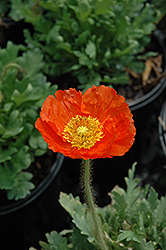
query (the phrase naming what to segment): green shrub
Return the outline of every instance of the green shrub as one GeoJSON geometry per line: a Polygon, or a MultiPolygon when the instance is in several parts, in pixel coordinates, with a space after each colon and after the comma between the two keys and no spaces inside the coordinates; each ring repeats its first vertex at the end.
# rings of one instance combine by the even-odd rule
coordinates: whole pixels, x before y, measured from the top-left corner
{"type": "Polygon", "coordinates": [[[137,61],[137,54],[143,51],[146,46],[150,41],[150,35],[155,28],[155,23],[160,13],[153,5],[148,3],[144,0],[83,0],[49,0],[45,1],[29,0],[24,1],[20,0],[11,0],[12,5],[12,9],[10,14],[13,19],[17,21],[21,19],[31,23],[34,27],[34,33],[32,37],[27,29],[25,32],[27,42],[33,46],[37,46],[41,48],[45,56],[46,66],[44,69],[45,73],[55,76],[61,76],[66,74],[70,74],[77,81],[81,88],[86,89],[94,85],[98,85],[102,83],[110,85],[118,83],[125,84],[129,81],[128,75],[125,71],[125,67],[139,70],[143,69],[143,64],[137,61]]]}
{"type": "Polygon", "coordinates": [[[162,15],[165,15],[166,13],[166,1],[164,0],[153,0],[153,4],[161,11],[162,15]]]}
{"type": "Polygon", "coordinates": [[[10,0],[1,0],[0,3],[0,17],[4,17],[7,12],[9,12],[10,4],[10,0]]]}
{"type": "Polygon", "coordinates": [[[45,99],[50,93],[54,93],[58,89],[56,85],[50,87],[50,83],[46,81],[46,78],[41,71],[45,65],[43,61],[43,57],[41,51],[36,48],[23,53],[22,55],[19,55],[21,46],[17,46],[9,41],[5,49],[0,49],[0,189],[5,189],[7,192],[8,199],[13,199],[17,200],[25,197],[34,186],[30,181],[34,175],[25,171],[35,159],[35,156],[41,156],[46,152],[47,146],[34,126],[38,115],[39,109],[45,99]]]}
{"type": "MultiPolygon", "coordinates": [[[[125,179],[127,187],[125,190],[117,186],[112,190],[110,194],[112,200],[110,204],[102,208],[98,208],[98,210],[101,220],[103,230],[108,247],[108,249],[116,250],[149,250],[166,249],[166,197],[158,198],[158,195],[154,189],[148,185],[140,188],[138,179],[134,178],[135,167],[134,165],[129,171],[128,177],[125,179]]],[[[70,230],[65,230],[58,234],[56,230],[46,235],[48,242],[40,242],[42,249],[47,250],[51,249],[66,250],[72,249],[75,250],[80,250],[84,249],[89,250],[97,250],[91,219],[91,216],[86,205],[81,203],[79,197],[74,198],[72,194],[68,195],[64,193],[60,193],[60,203],[71,216],[72,220],[76,227],[70,230]]]]}

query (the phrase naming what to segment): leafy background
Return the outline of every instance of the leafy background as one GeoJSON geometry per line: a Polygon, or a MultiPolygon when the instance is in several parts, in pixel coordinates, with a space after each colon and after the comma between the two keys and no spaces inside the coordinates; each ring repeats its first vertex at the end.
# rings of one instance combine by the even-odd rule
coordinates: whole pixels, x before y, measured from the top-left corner
{"type": "Polygon", "coordinates": [[[23,52],[21,56],[19,55],[19,51],[26,48],[22,46],[18,46],[9,41],[6,48],[0,50],[0,128],[0,188],[7,190],[7,195],[8,199],[13,199],[17,200],[26,197],[35,186],[30,181],[33,176],[31,173],[26,172],[22,172],[22,170],[26,170],[34,160],[36,156],[40,156],[47,152],[47,146],[43,139],[34,126],[37,118],[39,114],[39,110],[43,102],[48,95],[54,93],[58,89],[56,85],[52,86],[46,79],[41,70],[44,67],[43,56],[40,49],[36,48],[23,52]]]}
{"type": "Polygon", "coordinates": [[[75,83],[80,88],[85,90],[93,85],[98,85],[102,82],[109,85],[116,84],[125,84],[129,82],[128,74],[125,71],[125,66],[140,72],[144,69],[143,63],[137,60],[136,55],[144,50],[145,46],[150,42],[149,36],[156,27],[155,22],[157,23],[161,15],[161,11],[157,10],[152,3],[150,4],[144,0],[127,1],[107,0],[96,1],[80,0],[58,1],[50,0],[37,2],[33,0],[24,1],[20,0],[11,0],[12,7],[9,15],[16,21],[24,19],[27,23],[31,23],[35,29],[32,36],[27,29],[24,33],[26,38],[26,42],[32,46],[41,48],[45,56],[46,66],[43,71],[48,75],[56,77],[66,75],[66,77],[70,76],[75,83]]]}
{"type": "MultiPolygon", "coordinates": [[[[45,11],[41,15],[41,9],[38,5],[34,7],[34,1],[13,1],[13,12],[11,15],[20,22],[25,17],[27,22],[35,25],[35,34],[25,31],[28,48],[32,49],[33,53],[27,54],[25,47],[15,46],[11,43],[8,44],[9,53],[6,59],[5,54],[5,50],[1,51],[4,62],[0,69],[2,74],[4,68],[9,63],[15,63],[19,65],[23,63],[25,71],[21,72],[14,67],[9,67],[2,79],[6,83],[4,91],[9,98],[7,105],[3,106],[4,117],[11,112],[10,119],[18,120],[16,139],[22,133],[25,125],[22,121],[25,116],[27,119],[27,125],[31,116],[34,120],[34,115],[37,108],[37,103],[41,105],[42,101],[40,97],[41,89],[38,80],[45,85],[49,85],[45,77],[38,73],[44,72],[59,75],[59,69],[49,64],[50,60],[55,57],[59,58],[59,53],[55,54],[51,52],[56,38],[61,47],[56,50],[62,52],[69,57],[62,73],[73,79],[70,74],[72,68],[73,75],[79,78],[78,67],[78,61],[81,65],[81,68],[86,71],[85,64],[88,60],[88,67],[95,69],[98,67],[95,62],[97,57],[96,56],[94,43],[96,37],[86,34],[80,37],[81,44],[74,54],[71,39],[69,45],[64,43],[62,34],[72,35],[67,31],[78,31],[77,23],[73,23],[70,16],[66,18],[74,25],[67,27],[61,26],[66,29],[63,34],[56,27],[56,23],[52,23],[56,9],[51,7],[51,16],[48,15],[48,1],[40,1],[45,11]],[[31,104],[33,100],[22,99],[30,93],[35,97],[38,96],[39,100],[35,99],[30,113],[22,110],[31,104]],[[71,68],[70,57],[74,62],[75,67],[71,68]],[[40,49],[36,51],[32,48],[39,44],[40,49]],[[36,67],[37,78],[34,78],[33,71],[36,67]],[[15,86],[8,88],[7,80],[15,86]],[[35,83],[34,89],[28,86],[31,82],[35,83]],[[30,63],[30,68],[25,62],[25,57],[30,63]],[[21,107],[21,112],[17,113],[18,107],[21,107]],[[69,48],[72,48],[71,56],[68,50],[69,48]],[[31,64],[34,61],[36,62],[33,68],[31,64]],[[15,53],[19,47],[19,54],[15,53]],[[31,79],[27,80],[27,73],[31,79]],[[43,25],[39,25],[39,19],[43,25]],[[16,54],[20,57],[16,60],[16,54]],[[14,17],[14,12],[18,14],[14,17]],[[37,87],[39,91],[39,95],[36,89],[37,87]],[[44,62],[43,61],[43,51],[44,53],[44,62]],[[16,82],[12,79],[16,78],[16,82]]],[[[0,243],[2,250],[6,245],[6,249],[22,249],[32,246],[39,248],[37,240],[42,240],[46,242],[45,233],[54,230],[60,231],[65,228],[73,226],[70,216],[64,210],[57,201],[59,196],[59,192],[73,193],[74,197],[79,195],[82,199],[79,182],[80,170],[80,162],[65,159],[63,167],[56,180],[49,189],[44,193],[42,197],[26,208],[16,213],[1,218],[1,227],[0,232],[2,236],[0,243]]],[[[112,159],[108,164],[108,160],[94,163],[94,185],[99,207],[110,203],[110,198],[107,194],[117,183],[122,187],[126,188],[124,177],[134,161],[138,160],[136,175],[141,178],[141,185],[148,183],[154,186],[157,191],[160,195],[164,195],[166,190],[165,183],[165,156],[162,151],[158,137],[158,126],[157,119],[164,99],[159,99],[149,110],[149,108],[139,114],[134,114],[135,118],[138,115],[140,122],[135,145],[127,155],[122,159],[112,159]]],[[[42,151],[45,149],[39,147],[38,142],[37,135],[33,135],[27,145],[30,150],[27,156],[26,147],[22,153],[27,157],[27,162],[34,157],[34,152],[42,151]]],[[[131,238],[136,236],[140,241],[142,236],[139,235],[139,228],[134,228],[135,231],[127,230],[129,224],[124,223],[120,238],[122,240],[128,244],[131,238]]],[[[74,246],[80,246],[76,239],[78,237],[87,249],[94,249],[89,244],[86,235],[82,235],[79,230],[74,229],[72,239],[74,246]]],[[[115,18],[116,25],[121,28],[121,24],[117,23],[120,17],[128,25],[131,21],[130,16],[126,19],[117,14],[124,8],[122,0],[117,7],[115,18]]],[[[49,244],[54,244],[54,236],[60,243],[63,238],[56,233],[53,233],[48,236],[49,244]]],[[[115,26],[101,18],[102,23],[98,22],[101,26],[112,27],[112,31],[116,31],[115,26]]],[[[7,4],[11,1],[0,1],[0,11],[8,10],[8,6],[3,5],[7,4]]],[[[140,8],[144,2],[128,1],[132,7],[136,3],[136,11],[140,8]]],[[[76,1],[73,1],[73,6],[69,9],[70,13],[74,13],[78,18],[78,9],[74,9],[76,1]]],[[[103,53],[104,47],[101,37],[98,41],[98,48],[103,48],[99,52],[103,53]]],[[[90,20],[86,20],[90,28],[96,16],[92,16],[90,20]]],[[[98,84],[101,76],[95,74],[94,82],[98,84]]],[[[86,79],[80,73],[81,82],[82,88],[86,79]]],[[[57,2],[61,5],[60,10],[65,9],[62,0],[57,2]]],[[[135,218],[138,223],[138,226],[143,225],[140,218],[135,218]]],[[[110,56],[108,51],[105,55],[105,63],[110,56]]],[[[7,153],[7,158],[16,153],[13,151],[7,153]]],[[[151,10],[147,4],[146,12],[152,14],[151,10]]],[[[153,242],[146,246],[153,250],[153,242]]],[[[21,164],[19,157],[16,157],[19,168],[21,164]]],[[[127,14],[132,14],[135,9],[128,11],[126,9],[127,14]]],[[[150,19],[153,16],[148,14],[143,17],[150,19]]],[[[157,239],[157,234],[155,234],[156,240],[164,239],[164,235],[157,239]]],[[[5,120],[7,126],[1,128],[6,130],[9,120],[5,120]]],[[[146,241],[141,241],[142,246],[145,247],[146,241]]],[[[126,79],[126,75],[122,74],[122,80],[126,79]]],[[[12,145],[15,148],[17,144],[15,140],[12,145]]],[[[122,29],[122,31],[129,33],[129,37],[133,34],[122,29]]],[[[101,6],[98,6],[98,11],[102,11],[101,6]]],[[[115,197],[118,201],[118,196],[115,191],[115,197]]],[[[154,195],[156,203],[158,203],[156,195],[154,195]]],[[[102,6],[107,10],[107,4],[102,6]]],[[[8,138],[3,138],[5,144],[8,138]]],[[[149,207],[151,203],[145,201],[149,207]]],[[[85,2],[85,14],[86,12],[86,0],[85,2]]],[[[149,213],[148,207],[145,212],[149,213]]],[[[104,3],[109,3],[109,1],[104,1],[104,3]]],[[[105,80],[110,79],[105,76],[105,80]]],[[[164,204],[164,199],[162,199],[162,204],[164,204]]],[[[137,20],[140,20],[137,14],[137,20]]],[[[147,26],[149,31],[151,27],[147,26]]],[[[115,47],[112,52],[115,53],[115,47]]],[[[63,246],[66,247],[65,241],[63,246]]],[[[137,43],[133,45],[137,47],[137,43]]],[[[70,199],[74,202],[74,198],[70,199]]],[[[12,125],[12,120],[9,124],[12,125]]],[[[103,217],[105,220],[105,213],[103,217]]]]}

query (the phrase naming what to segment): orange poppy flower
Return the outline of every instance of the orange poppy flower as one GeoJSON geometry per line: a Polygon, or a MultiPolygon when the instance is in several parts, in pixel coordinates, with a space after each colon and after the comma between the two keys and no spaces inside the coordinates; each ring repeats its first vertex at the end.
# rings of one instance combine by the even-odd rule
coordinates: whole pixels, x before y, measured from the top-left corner
{"type": "Polygon", "coordinates": [[[66,156],[73,158],[91,159],[100,158],[111,158],[114,156],[122,156],[129,150],[133,143],[136,131],[129,106],[125,101],[125,98],[117,94],[114,89],[101,85],[101,86],[89,88],[84,94],[80,91],[70,88],[69,90],[60,90],[55,93],[55,97],[52,95],[48,96],[43,104],[40,115],[41,118],[38,118],[35,125],[42,135],[49,148],[55,152],[60,152],[66,156]]]}

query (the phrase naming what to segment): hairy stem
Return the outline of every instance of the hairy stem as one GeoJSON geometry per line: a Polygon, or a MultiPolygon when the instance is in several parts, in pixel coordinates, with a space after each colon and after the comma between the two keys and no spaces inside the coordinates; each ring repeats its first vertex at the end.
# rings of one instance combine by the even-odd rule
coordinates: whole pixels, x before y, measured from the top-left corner
{"type": "Polygon", "coordinates": [[[90,212],[92,216],[92,220],[94,225],[94,233],[96,241],[98,244],[99,249],[104,250],[108,250],[104,238],[104,234],[102,230],[100,220],[96,207],[92,191],[91,182],[91,167],[90,160],[85,160],[84,163],[84,171],[83,182],[84,190],[86,197],[87,204],[89,208],[90,212]]]}

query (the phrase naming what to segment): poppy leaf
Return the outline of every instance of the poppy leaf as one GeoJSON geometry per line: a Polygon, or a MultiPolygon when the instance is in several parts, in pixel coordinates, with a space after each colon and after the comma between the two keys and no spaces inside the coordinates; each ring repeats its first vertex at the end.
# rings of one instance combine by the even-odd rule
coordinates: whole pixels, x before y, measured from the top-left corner
{"type": "Polygon", "coordinates": [[[69,250],[69,248],[67,244],[67,239],[63,238],[62,235],[58,234],[56,231],[52,231],[49,235],[47,232],[46,236],[48,241],[48,244],[44,243],[45,242],[40,242],[40,244],[43,248],[45,250],[49,249],[62,250],[69,250]]]}
{"type": "Polygon", "coordinates": [[[15,182],[11,190],[8,191],[7,196],[9,200],[14,199],[17,201],[17,200],[25,198],[29,193],[30,195],[30,191],[35,188],[34,184],[29,181],[32,179],[33,175],[30,173],[24,172],[22,172],[15,176],[15,182]]]}

